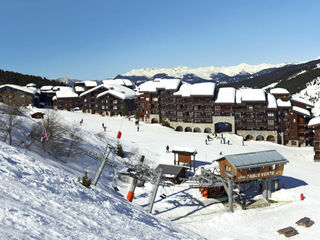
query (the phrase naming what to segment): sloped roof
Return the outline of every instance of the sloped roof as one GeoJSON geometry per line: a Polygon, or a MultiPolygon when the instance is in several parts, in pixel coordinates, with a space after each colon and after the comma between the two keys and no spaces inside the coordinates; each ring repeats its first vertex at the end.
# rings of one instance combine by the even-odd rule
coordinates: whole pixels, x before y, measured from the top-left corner
{"type": "Polygon", "coordinates": [[[295,106],[294,107],[293,105],[292,110],[300,114],[308,116],[311,116],[310,112],[307,110],[306,109],[295,106]]]}
{"type": "Polygon", "coordinates": [[[181,83],[181,80],[179,79],[161,79],[157,78],[152,81],[147,81],[143,83],[138,87],[140,93],[141,92],[155,92],[159,89],[172,90],[177,90],[177,89],[181,83]]]}
{"type": "Polygon", "coordinates": [[[190,148],[177,146],[174,146],[172,149],[173,152],[182,152],[196,154],[197,152],[198,151],[194,148],[190,148]]]}
{"type": "Polygon", "coordinates": [[[97,86],[97,82],[96,81],[88,80],[89,81],[84,81],[85,86],[88,87],[93,87],[97,86]]]}
{"type": "Polygon", "coordinates": [[[320,124],[320,117],[318,116],[319,117],[315,117],[310,120],[308,124],[308,128],[309,127],[319,126],[320,124]]]}
{"type": "Polygon", "coordinates": [[[219,88],[216,98],[215,103],[235,103],[236,99],[236,89],[231,87],[226,87],[222,88],[219,88]]]}
{"type": "Polygon", "coordinates": [[[276,99],[273,95],[268,93],[267,96],[267,108],[270,109],[277,109],[277,103],[276,99]]]}
{"type": "Polygon", "coordinates": [[[159,164],[156,169],[156,171],[160,169],[162,170],[162,174],[165,176],[168,175],[173,178],[176,178],[181,171],[185,168],[184,166],[170,165],[163,164],[159,164]]]}
{"type": "Polygon", "coordinates": [[[270,93],[273,94],[289,94],[289,91],[287,89],[283,88],[274,88],[270,90],[270,93]]]}
{"type": "Polygon", "coordinates": [[[42,91],[48,91],[53,90],[53,86],[52,86],[46,85],[48,86],[43,86],[39,89],[42,91]]]}
{"type": "Polygon", "coordinates": [[[127,79],[107,79],[102,81],[104,85],[105,84],[117,84],[128,87],[132,87],[133,86],[133,82],[132,84],[131,80],[127,79]]]}
{"type": "Polygon", "coordinates": [[[72,88],[70,87],[65,87],[63,88],[59,88],[61,89],[56,92],[56,96],[59,100],[59,98],[77,98],[78,96],[78,94],[74,92],[72,88]]]}
{"type": "Polygon", "coordinates": [[[224,156],[217,160],[218,161],[219,161],[225,158],[235,169],[242,169],[253,168],[257,167],[270,166],[274,164],[288,163],[289,161],[285,158],[279,153],[275,150],[270,150],[266,151],[254,152],[240,154],[228,155],[224,156]]]}
{"type": "Polygon", "coordinates": [[[107,90],[97,95],[97,98],[99,98],[107,94],[110,94],[117,97],[121,99],[133,99],[137,96],[136,95],[135,91],[132,90],[128,88],[121,85],[110,85],[104,84],[104,87],[109,90],[107,90]]]}
{"type": "Polygon", "coordinates": [[[1,85],[0,88],[8,87],[11,88],[22,91],[28,93],[35,95],[37,92],[38,91],[34,88],[30,88],[23,86],[11,84],[3,84],[5,85],[1,85]]]}
{"type": "Polygon", "coordinates": [[[301,103],[310,107],[314,107],[314,104],[309,101],[305,99],[300,98],[295,96],[293,96],[292,95],[291,100],[294,101],[301,103]]]}
{"type": "Polygon", "coordinates": [[[80,86],[75,86],[74,88],[76,92],[84,92],[85,91],[84,87],[80,86]]]}
{"type": "Polygon", "coordinates": [[[266,100],[266,94],[264,90],[262,89],[255,89],[248,88],[244,89],[240,89],[236,90],[236,103],[240,104],[243,102],[254,102],[261,101],[265,102],[266,100]]]}
{"type": "Polygon", "coordinates": [[[280,100],[282,99],[277,99],[277,103],[278,107],[291,107],[291,101],[290,100],[286,101],[280,100]]]}
{"type": "Polygon", "coordinates": [[[215,83],[199,83],[193,84],[183,83],[178,91],[173,94],[176,96],[188,97],[193,96],[212,96],[213,98],[215,87],[215,83]]]}

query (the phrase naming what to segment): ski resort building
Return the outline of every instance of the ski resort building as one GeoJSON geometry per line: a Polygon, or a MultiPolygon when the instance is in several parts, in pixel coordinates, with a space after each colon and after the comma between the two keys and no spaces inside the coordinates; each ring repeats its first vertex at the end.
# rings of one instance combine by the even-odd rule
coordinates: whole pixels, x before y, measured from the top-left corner
{"type": "Polygon", "coordinates": [[[0,85],[0,102],[2,102],[8,105],[25,106],[30,106],[28,105],[37,106],[39,105],[39,99],[40,95],[38,90],[34,87],[32,86],[26,87],[28,86],[22,86],[11,84],[0,85]]]}
{"type": "Polygon", "coordinates": [[[311,119],[309,123],[308,122],[308,126],[310,129],[314,129],[314,135],[313,139],[314,153],[315,151],[314,157],[314,161],[316,162],[320,162],[320,117],[316,117],[316,118],[311,119]]]}
{"type": "Polygon", "coordinates": [[[74,92],[74,90],[70,87],[54,87],[53,89],[57,95],[52,98],[54,107],[54,109],[65,110],[69,110],[69,111],[78,106],[78,94],[74,92]]]}
{"type": "Polygon", "coordinates": [[[287,145],[298,146],[302,146],[312,144],[312,130],[308,128],[307,124],[311,118],[311,113],[312,103],[295,97],[291,97],[288,91],[282,88],[277,88],[273,89],[268,93],[262,89],[236,89],[231,87],[219,88],[217,89],[214,83],[199,83],[193,84],[183,83],[178,79],[157,79],[143,83],[138,87],[137,100],[137,110],[140,114],[142,120],[148,123],[167,123],[177,131],[213,133],[226,132],[231,132],[240,135],[246,140],[265,140],[287,145]]]}
{"type": "Polygon", "coordinates": [[[87,112],[93,114],[98,113],[98,114],[111,116],[121,114],[125,112],[128,116],[134,113],[136,108],[135,102],[136,96],[136,92],[128,88],[121,85],[115,84],[103,84],[95,87],[82,93],[79,97],[80,97],[79,102],[83,112],[87,112]]]}

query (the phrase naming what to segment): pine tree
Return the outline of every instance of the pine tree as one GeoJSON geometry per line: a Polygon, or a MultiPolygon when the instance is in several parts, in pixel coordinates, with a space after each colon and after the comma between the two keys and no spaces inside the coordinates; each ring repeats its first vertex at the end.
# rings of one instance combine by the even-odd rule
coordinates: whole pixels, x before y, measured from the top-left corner
{"type": "Polygon", "coordinates": [[[128,116],[128,108],[126,104],[123,104],[121,110],[122,117],[123,116],[128,116]]]}
{"type": "Polygon", "coordinates": [[[124,152],[122,146],[120,142],[118,142],[116,149],[116,154],[119,156],[123,158],[124,156],[124,152]]]}
{"type": "Polygon", "coordinates": [[[141,116],[140,112],[137,110],[135,114],[136,121],[137,120],[139,120],[141,116]]]}

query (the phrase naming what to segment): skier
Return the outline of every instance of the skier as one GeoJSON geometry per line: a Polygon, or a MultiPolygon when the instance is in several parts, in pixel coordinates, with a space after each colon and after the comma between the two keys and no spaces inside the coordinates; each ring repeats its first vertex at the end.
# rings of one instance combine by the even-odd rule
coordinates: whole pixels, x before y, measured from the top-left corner
{"type": "Polygon", "coordinates": [[[227,144],[230,145],[230,141],[228,139],[227,144]]]}
{"type": "Polygon", "coordinates": [[[167,144],[166,149],[167,154],[169,151],[169,146],[167,144]]]}
{"type": "Polygon", "coordinates": [[[137,132],[139,132],[139,126],[137,126],[137,132]]]}
{"type": "Polygon", "coordinates": [[[207,146],[208,142],[207,144],[207,139],[205,139],[205,143],[207,146]]]}
{"type": "Polygon", "coordinates": [[[222,150],[219,154],[219,155],[223,155],[222,150]]]}
{"type": "Polygon", "coordinates": [[[244,138],[242,138],[242,146],[244,146],[244,138]]]}

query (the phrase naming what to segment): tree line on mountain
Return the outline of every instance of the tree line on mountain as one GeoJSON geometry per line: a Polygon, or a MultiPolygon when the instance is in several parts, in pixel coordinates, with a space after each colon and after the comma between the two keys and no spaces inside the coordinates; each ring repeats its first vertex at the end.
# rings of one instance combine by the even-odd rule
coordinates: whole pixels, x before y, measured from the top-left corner
{"type": "Polygon", "coordinates": [[[57,86],[57,85],[61,86],[66,84],[63,83],[55,80],[50,80],[44,77],[37,76],[24,74],[18,73],[17,72],[7,71],[0,69],[0,85],[7,84],[14,84],[22,86],[25,86],[30,83],[34,83],[39,88],[46,85],[57,86]]]}
{"type": "Polygon", "coordinates": [[[312,61],[306,63],[290,65],[287,65],[269,73],[257,76],[241,81],[223,85],[223,87],[233,87],[238,88],[245,87],[258,88],[262,88],[271,84],[276,83],[274,87],[278,87],[285,88],[292,94],[296,93],[300,91],[305,88],[307,83],[310,82],[320,76],[320,67],[318,67],[320,63],[320,59],[312,61]]]}

